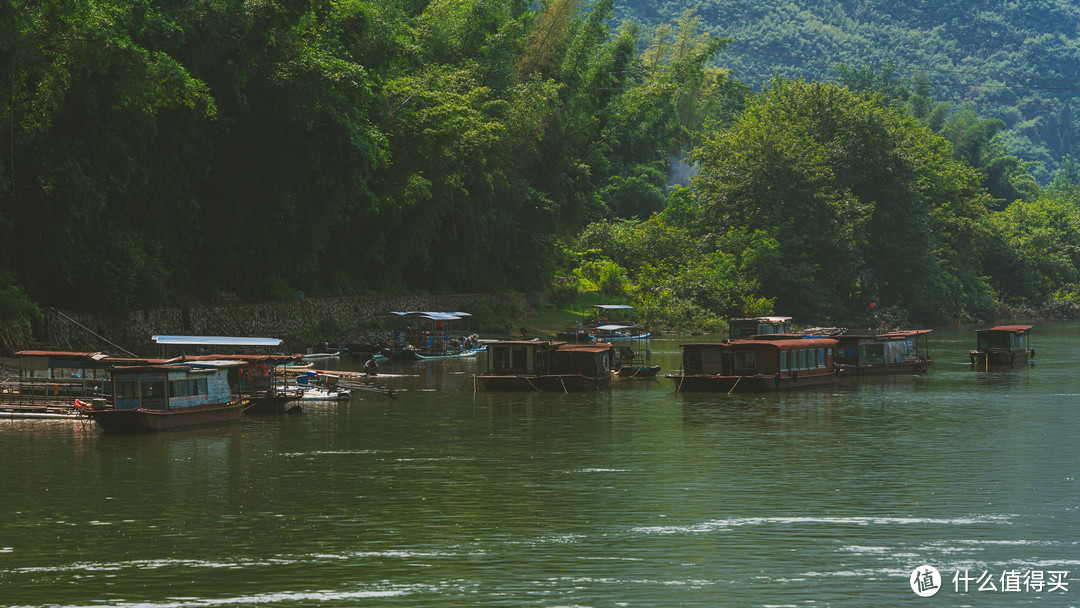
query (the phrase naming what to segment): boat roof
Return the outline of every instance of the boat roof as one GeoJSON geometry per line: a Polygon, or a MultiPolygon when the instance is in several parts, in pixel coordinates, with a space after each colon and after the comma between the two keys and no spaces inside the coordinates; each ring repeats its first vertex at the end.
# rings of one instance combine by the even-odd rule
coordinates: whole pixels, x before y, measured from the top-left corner
{"type": "Polygon", "coordinates": [[[784,323],[792,321],[792,317],[788,316],[760,316],[754,317],[735,318],[729,319],[729,322],[744,321],[750,321],[759,322],[763,321],[773,323],[784,323]]]}
{"type": "Polygon", "coordinates": [[[893,340],[898,340],[931,333],[934,330],[926,329],[920,329],[918,330],[900,330],[881,333],[849,333],[838,337],[841,339],[871,339],[884,341],[893,340]]]}
{"type": "Polygon", "coordinates": [[[611,343],[575,344],[568,344],[561,344],[557,350],[561,352],[576,352],[599,353],[611,350],[611,343]]]}
{"type": "Polygon", "coordinates": [[[45,350],[26,350],[15,352],[15,356],[46,356],[73,359],[84,359],[97,361],[110,357],[104,353],[98,352],[51,351],[45,350]]]}
{"type": "Polygon", "coordinates": [[[421,318],[425,318],[431,320],[459,320],[465,317],[472,316],[470,313],[462,312],[445,312],[423,311],[392,311],[387,314],[395,315],[400,317],[421,318]]]}
{"type": "Polygon", "coordinates": [[[253,337],[212,336],[153,335],[151,339],[159,345],[189,345],[212,346],[278,346],[282,345],[282,340],[275,338],[253,337]]]}
{"type": "Polygon", "coordinates": [[[303,355],[299,354],[290,354],[286,355],[278,354],[215,354],[213,355],[186,355],[170,360],[178,362],[198,362],[212,360],[235,361],[246,363],[259,363],[282,364],[298,361],[302,359],[303,355]]]}
{"type": "Polygon", "coordinates": [[[633,309],[634,307],[630,305],[618,304],[597,304],[590,307],[602,310],[624,310],[633,309]]]}
{"type": "Polygon", "coordinates": [[[1034,325],[1002,325],[989,328],[976,330],[976,332],[994,332],[992,331],[1007,332],[1024,333],[1032,329],[1034,325]]]}
{"type": "Polygon", "coordinates": [[[609,331],[616,331],[628,329],[637,329],[637,327],[633,325],[628,325],[608,324],[595,327],[594,329],[598,330],[609,331]]]}
{"type": "Polygon", "coordinates": [[[812,337],[814,338],[768,340],[764,339],[745,339],[731,340],[724,342],[694,343],[682,344],[681,347],[719,347],[754,346],[763,345],[774,346],[782,350],[793,350],[803,348],[829,347],[837,345],[837,339],[831,338],[812,337]]]}

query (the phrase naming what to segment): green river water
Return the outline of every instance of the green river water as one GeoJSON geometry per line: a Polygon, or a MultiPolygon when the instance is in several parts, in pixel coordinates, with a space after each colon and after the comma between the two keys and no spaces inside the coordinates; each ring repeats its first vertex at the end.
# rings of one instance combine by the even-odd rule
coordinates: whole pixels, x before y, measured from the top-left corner
{"type": "MultiPolygon", "coordinates": [[[[581,394],[474,393],[471,380],[480,358],[382,367],[398,398],[365,392],[346,403],[306,403],[302,416],[247,417],[241,424],[140,436],[111,435],[76,421],[0,420],[0,606],[162,608],[261,606],[390,607],[471,606],[531,607],[806,606],[1074,606],[1080,603],[1080,434],[1080,324],[1039,323],[1034,333],[1035,365],[1006,371],[972,371],[966,352],[974,346],[974,326],[937,328],[929,340],[936,362],[930,373],[845,382],[834,388],[766,395],[676,394],[672,380],[616,380],[611,391],[581,394]],[[940,593],[923,599],[908,580],[924,564],[940,570],[940,593]]],[[[652,339],[652,360],[668,372],[679,368],[679,338],[652,339]]]]}

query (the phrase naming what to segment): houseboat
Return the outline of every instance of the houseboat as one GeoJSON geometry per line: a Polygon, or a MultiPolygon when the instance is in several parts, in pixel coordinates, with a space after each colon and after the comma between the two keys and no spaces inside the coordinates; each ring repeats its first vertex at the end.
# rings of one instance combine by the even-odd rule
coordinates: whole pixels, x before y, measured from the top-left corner
{"type": "Polygon", "coordinates": [[[613,348],[610,343],[596,343],[592,344],[558,344],[548,359],[549,366],[546,373],[540,375],[536,384],[542,391],[575,392],[598,390],[609,388],[612,380],[613,348]]]}
{"type": "Polygon", "coordinates": [[[934,358],[929,355],[928,336],[932,330],[909,330],[877,334],[861,334],[847,333],[837,336],[835,361],[841,372],[841,377],[852,377],[862,375],[893,373],[921,373],[927,371],[934,358]]]}
{"type": "Polygon", "coordinates": [[[676,392],[689,391],[756,392],[797,389],[836,384],[838,369],[834,364],[834,350],[838,340],[831,338],[805,338],[773,340],[758,339],[748,340],[733,340],[717,343],[697,343],[680,345],[683,350],[683,373],[665,375],[676,383],[676,392]]]}
{"type": "Polygon", "coordinates": [[[239,390],[236,384],[243,361],[201,361],[197,362],[136,366],[121,366],[110,369],[113,394],[113,408],[93,408],[87,414],[106,432],[150,432],[239,421],[245,407],[251,405],[251,399],[237,397],[239,390]]]}
{"type": "Polygon", "coordinates": [[[487,343],[487,371],[477,377],[483,387],[491,391],[538,391],[571,392],[596,390],[610,387],[612,375],[613,355],[612,345],[607,343],[585,344],[571,344],[555,341],[523,340],[504,340],[487,343]]]}
{"type": "Polygon", "coordinates": [[[1034,326],[1031,325],[1003,325],[986,329],[976,330],[977,340],[977,349],[970,352],[971,364],[978,369],[984,369],[993,366],[1012,366],[1025,363],[1036,354],[1030,344],[1029,335],[1034,326]]]}
{"type": "Polygon", "coordinates": [[[538,384],[539,377],[547,372],[554,350],[562,343],[536,340],[501,340],[486,343],[486,372],[476,376],[485,390],[502,391],[537,391],[542,390],[538,384]]]}

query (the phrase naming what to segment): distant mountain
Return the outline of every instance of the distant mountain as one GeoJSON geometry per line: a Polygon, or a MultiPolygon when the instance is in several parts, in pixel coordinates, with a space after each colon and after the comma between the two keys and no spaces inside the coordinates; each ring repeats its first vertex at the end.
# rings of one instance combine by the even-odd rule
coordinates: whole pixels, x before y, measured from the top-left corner
{"type": "Polygon", "coordinates": [[[878,68],[891,60],[898,68],[894,75],[903,81],[922,74],[931,85],[933,100],[972,104],[981,117],[1002,119],[1007,127],[999,136],[1009,153],[1044,165],[1032,171],[1039,182],[1048,182],[1064,154],[1079,156],[1080,115],[1070,105],[1080,101],[1080,6],[1069,0],[994,0],[976,3],[956,0],[895,0],[887,3],[868,0],[626,0],[616,5],[616,18],[634,20],[649,26],[672,21],[691,8],[713,36],[730,37],[735,41],[719,58],[719,64],[732,70],[735,77],[758,89],[774,75],[828,81],[838,80],[832,66],[841,62],[853,68],[878,68]]]}

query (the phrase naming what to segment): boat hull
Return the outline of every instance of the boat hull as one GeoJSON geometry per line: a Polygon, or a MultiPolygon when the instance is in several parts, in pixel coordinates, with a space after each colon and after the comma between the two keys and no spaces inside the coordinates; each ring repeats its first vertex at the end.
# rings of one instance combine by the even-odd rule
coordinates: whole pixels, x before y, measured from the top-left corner
{"type": "Polygon", "coordinates": [[[87,413],[103,431],[119,433],[136,433],[155,432],[183,428],[239,422],[244,410],[251,402],[244,401],[202,408],[186,408],[182,410],[118,409],[92,410],[87,413]]]}
{"type": "Polygon", "coordinates": [[[537,383],[538,376],[534,375],[479,375],[477,378],[485,390],[494,391],[540,391],[541,389],[537,383]]]}
{"type": "Polygon", "coordinates": [[[584,392],[610,388],[611,376],[600,377],[571,374],[553,374],[549,375],[499,375],[476,376],[486,391],[523,391],[546,392],[584,392]]]}
{"type": "Polygon", "coordinates": [[[542,391],[555,392],[585,392],[610,388],[611,382],[611,376],[590,376],[574,374],[553,374],[540,376],[537,383],[542,391]]]}
{"type": "Polygon", "coordinates": [[[618,370],[618,377],[641,378],[655,378],[660,370],[660,366],[640,366],[624,365],[618,370]]]}
{"type": "Polygon", "coordinates": [[[932,359],[923,360],[883,365],[864,365],[838,364],[841,374],[841,378],[848,377],[856,377],[870,375],[895,374],[917,374],[927,372],[932,361],[932,359]]]}
{"type": "Polygon", "coordinates": [[[676,385],[676,392],[770,392],[784,390],[793,390],[832,385],[836,384],[838,379],[835,373],[827,372],[812,374],[802,372],[796,378],[761,375],[730,376],[699,374],[691,375],[670,374],[664,377],[672,379],[676,385]]]}
{"type": "Polygon", "coordinates": [[[299,399],[299,394],[283,394],[274,396],[259,398],[253,398],[248,406],[243,409],[244,414],[277,414],[298,411],[300,407],[297,402],[299,399]]]}
{"type": "Polygon", "coordinates": [[[972,364],[977,368],[989,366],[996,367],[1010,367],[1026,364],[1029,360],[1029,351],[1024,351],[989,350],[991,351],[971,351],[970,355],[972,364]]]}

